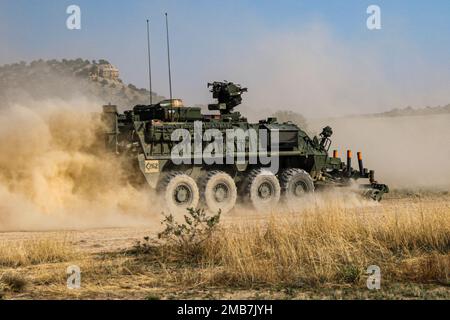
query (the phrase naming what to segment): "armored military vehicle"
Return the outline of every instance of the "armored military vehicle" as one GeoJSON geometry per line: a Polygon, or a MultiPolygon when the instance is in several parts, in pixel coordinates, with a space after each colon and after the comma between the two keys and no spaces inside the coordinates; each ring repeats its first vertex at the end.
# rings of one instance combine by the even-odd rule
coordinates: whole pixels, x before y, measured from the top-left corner
{"type": "Polygon", "coordinates": [[[352,153],[348,150],[345,162],[340,159],[336,151],[329,155],[332,131],[331,127],[325,127],[318,137],[311,138],[295,124],[290,122],[279,123],[275,117],[252,123],[233,109],[242,102],[242,96],[248,89],[227,81],[207,84],[216,102],[207,106],[211,114],[203,114],[200,107],[185,107],[180,99],[165,100],[151,105],[138,105],[120,115],[116,106],[108,105],[103,107],[102,117],[107,131],[105,141],[108,149],[127,157],[144,181],[159,194],[168,211],[174,213],[185,212],[187,208],[206,207],[209,211],[226,213],[232,209],[239,200],[259,210],[271,210],[281,202],[292,203],[299,201],[307,194],[323,188],[348,186],[358,179],[368,179],[367,183],[358,185],[366,196],[378,202],[389,187],[375,181],[374,171],[364,168],[361,153],[357,153],[358,169],[352,169],[352,153]],[[212,136],[221,142],[220,135],[231,133],[244,133],[244,139],[226,138],[227,144],[213,142],[212,136]],[[252,142],[250,131],[266,138],[266,144],[260,142],[264,140],[257,136],[257,149],[252,142]]]}

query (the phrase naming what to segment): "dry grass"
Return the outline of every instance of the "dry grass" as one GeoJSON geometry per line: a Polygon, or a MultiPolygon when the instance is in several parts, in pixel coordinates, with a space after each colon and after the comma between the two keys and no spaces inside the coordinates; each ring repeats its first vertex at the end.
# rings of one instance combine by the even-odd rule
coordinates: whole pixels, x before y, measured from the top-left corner
{"type": "Polygon", "coordinates": [[[54,272],[47,272],[43,264],[53,264],[68,261],[79,256],[73,246],[65,240],[47,239],[38,239],[16,242],[9,241],[0,243],[0,292],[2,297],[6,292],[15,293],[23,293],[29,285],[33,283],[52,283],[56,279],[63,277],[55,277],[54,272]],[[27,278],[28,271],[26,269],[35,265],[39,265],[37,274],[31,279],[27,278]]]}
{"type": "Polygon", "coordinates": [[[35,240],[30,240],[18,242],[9,241],[0,243],[0,266],[7,267],[16,267],[33,265],[47,263],[54,263],[67,261],[76,257],[77,253],[75,249],[67,240],[45,239],[37,239],[35,240]]]}
{"type": "Polygon", "coordinates": [[[391,207],[387,210],[382,207],[366,207],[349,209],[344,207],[325,207],[308,209],[299,214],[286,216],[281,213],[271,216],[265,224],[238,224],[219,229],[212,238],[190,251],[183,250],[172,247],[163,251],[165,261],[190,264],[195,261],[196,267],[177,275],[177,279],[194,283],[207,283],[216,285],[251,286],[256,284],[298,286],[331,283],[343,283],[362,284],[367,267],[371,265],[378,265],[381,269],[383,280],[450,283],[450,206],[446,204],[418,203],[407,206],[391,207]]]}
{"type": "MultiPolygon", "coordinates": [[[[75,299],[160,298],[203,298],[308,299],[312,298],[347,299],[448,299],[450,295],[450,202],[448,198],[438,200],[412,199],[401,201],[389,201],[377,206],[348,206],[347,202],[313,205],[296,214],[277,213],[255,217],[238,217],[221,222],[210,238],[190,247],[173,242],[159,243],[150,242],[145,252],[112,249],[108,247],[96,252],[74,250],[73,242],[62,239],[36,239],[18,242],[7,240],[0,243],[0,298],[2,289],[4,298],[63,299],[71,298],[75,299]],[[382,275],[382,290],[367,290],[365,271],[369,265],[379,265],[382,275]],[[72,264],[79,265],[82,273],[81,290],[69,290],[66,286],[66,267],[72,264]]],[[[116,230],[111,230],[111,237],[116,237],[116,230]]],[[[130,229],[130,238],[135,230],[130,229]]]]}
{"type": "Polygon", "coordinates": [[[26,287],[28,283],[27,279],[22,275],[16,272],[12,272],[10,271],[11,272],[6,272],[1,275],[0,278],[0,287],[1,291],[5,291],[22,292],[26,287]]]}

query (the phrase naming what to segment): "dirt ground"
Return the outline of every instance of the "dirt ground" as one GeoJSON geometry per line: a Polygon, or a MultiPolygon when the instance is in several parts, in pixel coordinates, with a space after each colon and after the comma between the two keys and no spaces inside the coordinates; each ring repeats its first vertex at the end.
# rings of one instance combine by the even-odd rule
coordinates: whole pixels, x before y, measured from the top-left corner
{"type": "MultiPolygon", "coordinates": [[[[182,273],[175,274],[171,271],[160,267],[156,268],[136,269],[136,265],[128,264],[130,258],[123,253],[145,237],[155,237],[160,228],[156,226],[142,227],[30,232],[10,232],[0,233],[0,244],[14,244],[23,241],[37,241],[41,239],[64,239],[77,251],[69,261],[50,263],[42,263],[18,266],[0,266],[0,274],[12,272],[24,281],[23,289],[0,291],[0,297],[7,299],[211,299],[215,298],[220,299],[450,299],[450,288],[448,283],[397,283],[393,282],[383,283],[380,290],[369,290],[363,285],[326,284],[318,287],[303,286],[293,287],[255,285],[251,287],[215,287],[199,284],[179,286],[178,277],[183,277],[182,273]],[[68,289],[66,285],[67,278],[66,269],[69,265],[80,265],[82,276],[81,289],[68,289]]],[[[374,206],[372,210],[377,211],[381,208],[387,212],[396,208],[416,202],[423,204],[439,202],[450,210],[450,196],[446,191],[438,194],[398,193],[393,192],[379,205],[374,206]]],[[[222,218],[224,224],[240,221],[265,221],[268,215],[239,213],[222,218]]]]}

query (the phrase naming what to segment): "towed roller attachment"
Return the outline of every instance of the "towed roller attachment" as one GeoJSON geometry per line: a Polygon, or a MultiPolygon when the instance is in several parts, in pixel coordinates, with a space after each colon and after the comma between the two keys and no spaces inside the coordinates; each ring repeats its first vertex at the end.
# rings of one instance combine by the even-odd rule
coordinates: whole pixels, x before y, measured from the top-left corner
{"type": "MultiPolygon", "coordinates": [[[[359,185],[360,188],[364,197],[377,201],[380,201],[383,195],[389,192],[388,186],[384,184],[379,184],[375,179],[375,174],[374,170],[369,170],[364,167],[362,156],[362,152],[358,151],[357,153],[358,167],[359,170],[354,170],[352,167],[352,151],[347,149],[347,157],[345,167],[343,171],[342,170],[340,174],[343,181],[347,181],[350,179],[368,178],[369,182],[368,184],[363,184],[359,185]]],[[[337,150],[333,150],[333,158],[338,158],[337,150]]]]}
{"type": "Polygon", "coordinates": [[[387,185],[383,184],[374,183],[368,184],[367,184],[359,186],[363,189],[363,196],[370,199],[377,201],[381,201],[382,197],[385,193],[389,193],[389,189],[387,185]]]}
{"type": "MultiPolygon", "coordinates": [[[[368,198],[377,201],[381,201],[382,197],[385,193],[389,193],[389,189],[387,185],[378,183],[375,179],[375,171],[371,169],[368,173],[369,184],[365,184],[360,187],[364,189],[363,194],[363,195],[368,198]]],[[[364,173],[364,176],[368,177],[367,176],[367,169],[364,169],[362,163],[362,158],[358,152],[358,160],[360,168],[360,170],[362,169],[364,173]]]]}

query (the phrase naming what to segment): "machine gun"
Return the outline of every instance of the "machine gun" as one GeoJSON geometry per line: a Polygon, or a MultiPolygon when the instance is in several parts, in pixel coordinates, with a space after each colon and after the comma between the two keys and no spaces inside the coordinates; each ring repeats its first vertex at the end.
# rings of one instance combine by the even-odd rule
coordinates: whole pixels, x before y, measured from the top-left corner
{"type": "Polygon", "coordinates": [[[242,101],[241,93],[247,92],[247,88],[243,88],[239,85],[232,82],[223,81],[225,82],[218,82],[208,83],[207,88],[212,87],[210,91],[213,95],[213,99],[217,99],[218,103],[214,104],[209,104],[208,107],[209,110],[219,110],[222,115],[227,114],[231,114],[234,108],[239,105],[242,101]]]}

